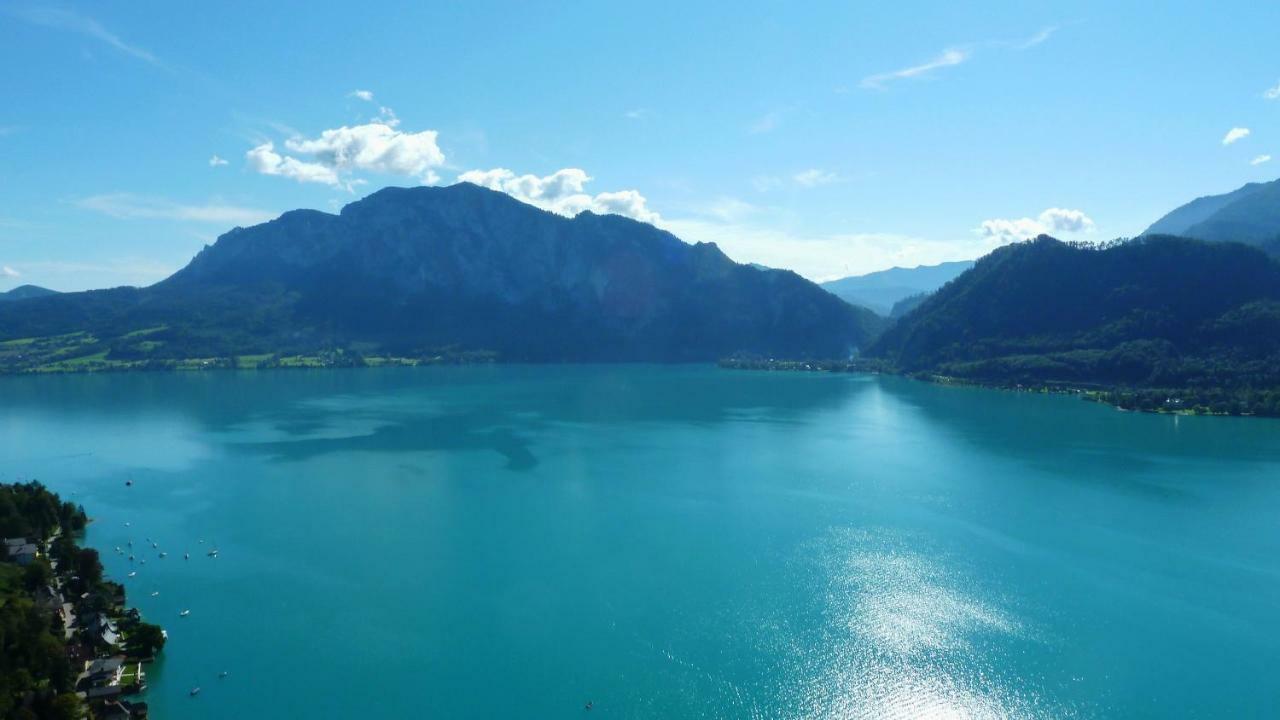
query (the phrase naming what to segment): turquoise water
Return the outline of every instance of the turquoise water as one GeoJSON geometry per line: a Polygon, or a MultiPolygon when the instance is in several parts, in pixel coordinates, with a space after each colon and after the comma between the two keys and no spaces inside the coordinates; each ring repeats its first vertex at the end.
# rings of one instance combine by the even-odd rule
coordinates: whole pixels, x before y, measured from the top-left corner
{"type": "Polygon", "coordinates": [[[122,579],[132,566],[112,549],[131,540],[146,562],[127,583],[132,602],[171,633],[147,694],[155,718],[304,717],[542,718],[596,716],[626,718],[1061,717],[1263,717],[1280,715],[1280,422],[1135,415],[1069,398],[938,387],[892,378],[720,371],[712,367],[506,367],[0,378],[0,475],[37,478],[82,502],[96,519],[86,541],[101,550],[110,575],[122,579]]]}

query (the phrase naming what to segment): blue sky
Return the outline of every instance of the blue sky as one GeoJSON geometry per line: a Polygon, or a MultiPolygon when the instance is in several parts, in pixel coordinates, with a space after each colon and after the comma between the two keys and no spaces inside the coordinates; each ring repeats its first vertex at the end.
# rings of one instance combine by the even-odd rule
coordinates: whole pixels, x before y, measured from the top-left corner
{"type": "Polygon", "coordinates": [[[618,211],[658,223],[688,240],[715,240],[732,258],[798,270],[813,279],[978,256],[999,244],[1038,230],[1083,240],[1132,235],[1178,203],[1280,175],[1280,126],[1280,53],[1274,42],[1280,7],[1273,3],[1168,4],[1076,3],[808,3],[573,3],[341,4],[116,2],[64,4],[0,2],[0,289],[28,282],[65,290],[156,282],[225,231],[300,206],[332,211],[384,185],[450,184],[466,176],[559,212],[618,211]],[[1228,143],[1233,128],[1250,131],[1228,143]]]}

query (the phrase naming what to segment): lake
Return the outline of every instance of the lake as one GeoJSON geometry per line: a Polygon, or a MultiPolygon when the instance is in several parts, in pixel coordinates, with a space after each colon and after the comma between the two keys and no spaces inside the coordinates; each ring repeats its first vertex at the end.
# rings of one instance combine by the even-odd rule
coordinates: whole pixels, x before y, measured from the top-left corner
{"type": "Polygon", "coordinates": [[[1131,414],[1068,397],[934,386],[891,377],[726,371],[704,366],[498,366],[0,378],[0,472],[5,480],[37,478],[86,507],[94,521],[86,538],[147,618],[168,628],[170,643],[150,672],[152,717],[731,718],[966,717],[1260,717],[1280,714],[1280,421],[1131,414]],[[142,565],[114,552],[131,540],[142,565]]]}

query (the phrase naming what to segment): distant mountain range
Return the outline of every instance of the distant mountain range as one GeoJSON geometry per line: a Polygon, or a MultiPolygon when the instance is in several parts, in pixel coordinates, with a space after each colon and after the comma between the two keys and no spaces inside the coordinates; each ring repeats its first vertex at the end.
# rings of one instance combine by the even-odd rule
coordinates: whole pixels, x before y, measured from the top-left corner
{"type": "Polygon", "coordinates": [[[914,296],[933,292],[958,276],[973,266],[974,261],[960,261],[910,268],[894,268],[862,275],[847,277],[822,283],[823,288],[852,304],[868,308],[883,316],[893,316],[894,305],[914,296]]]}
{"type": "Polygon", "coordinates": [[[0,292],[0,302],[20,300],[58,294],[52,290],[33,285],[21,285],[6,291],[0,292]]]}
{"type": "Polygon", "coordinates": [[[1280,180],[1263,183],[1251,183],[1227,194],[1201,197],[1177,208],[1156,221],[1145,231],[1143,235],[1177,235],[1211,241],[1234,241],[1261,247],[1273,254],[1280,254],[1280,180]]]}
{"type": "Polygon", "coordinates": [[[975,267],[922,302],[878,339],[868,352],[898,369],[999,384],[1055,384],[1178,389],[1204,396],[1217,407],[1280,414],[1280,266],[1258,249],[1237,243],[1211,242],[1157,235],[1099,247],[1066,244],[1044,235],[1033,241],[1002,247],[978,261],[975,267]]]}
{"type": "Polygon", "coordinates": [[[46,340],[9,355],[9,369],[28,368],[73,354],[99,363],[314,352],[335,348],[365,355],[427,356],[459,350],[491,351],[503,359],[538,361],[706,361],[737,353],[792,357],[847,357],[866,345],[884,323],[869,310],[850,306],[790,271],[759,269],[730,261],[714,244],[687,244],[663,230],[619,216],[583,213],[571,219],[543,211],[500,193],[464,183],[448,187],[386,188],[347,206],[337,215],[308,210],[291,211],[268,223],[227,232],[175,275],[151,287],[61,294],[0,306],[0,341],[31,338],[74,337],[74,349],[46,340]],[[51,348],[45,358],[33,352],[38,347],[51,348]]]}

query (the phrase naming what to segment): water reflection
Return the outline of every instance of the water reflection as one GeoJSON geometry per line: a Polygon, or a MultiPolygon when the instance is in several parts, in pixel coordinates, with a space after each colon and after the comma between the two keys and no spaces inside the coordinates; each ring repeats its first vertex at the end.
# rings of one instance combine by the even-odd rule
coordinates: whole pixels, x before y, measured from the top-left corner
{"type": "Polygon", "coordinates": [[[971,585],[960,560],[929,550],[926,538],[900,538],[890,531],[834,529],[805,549],[813,555],[825,599],[822,609],[828,636],[809,650],[799,666],[799,718],[1023,718],[1064,717],[1063,707],[1050,707],[1040,697],[1033,680],[1007,673],[998,665],[999,648],[1033,641],[1010,612],[990,601],[990,589],[971,585]]]}

